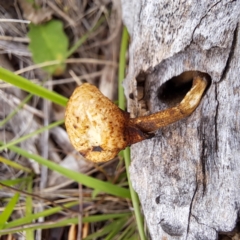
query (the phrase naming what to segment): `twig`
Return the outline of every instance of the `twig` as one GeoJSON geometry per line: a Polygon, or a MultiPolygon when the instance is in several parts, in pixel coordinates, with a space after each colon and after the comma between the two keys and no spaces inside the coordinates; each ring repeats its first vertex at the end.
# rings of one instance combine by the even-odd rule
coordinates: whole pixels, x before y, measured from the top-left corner
{"type": "Polygon", "coordinates": [[[54,4],[50,1],[46,1],[49,7],[53,9],[58,15],[67,21],[70,25],[74,27],[75,26],[75,22],[67,15],[60,9],[54,4]]]}
{"type": "Polygon", "coordinates": [[[82,82],[78,77],[73,70],[70,70],[69,73],[73,79],[74,79],[78,86],[79,84],[79,87],[82,83],[82,82]]]}
{"type": "Polygon", "coordinates": [[[16,37],[8,36],[0,36],[0,40],[11,41],[16,42],[29,43],[30,42],[29,38],[16,37]]]}
{"type": "Polygon", "coordinates": [[[7,22],[18,23],[22,23],[29,24],[32,22],[28,20],[16,19],[0,19],[0,22],[7,22]]]}
{"type": "MultiPolygon", "coordinates": [[[[92,64],[107,65],[112,65],[115,67],[117,67],[117,63],[116,63],[112,61],[102,60],[87,58],[83,58],[77,59],[71,58],[73,59],[68,59],[62,62],[66,63],[88,63],[92,64]]],[[[23,68],[17,71],[15,71],[15,74],[19,75],[20,74],[36,69],[53,65],[56,65],[62,63],[61,61],[57,60],[53,60],[53,61],[44,62],[44,63],[37,64],[23,68]]]]}

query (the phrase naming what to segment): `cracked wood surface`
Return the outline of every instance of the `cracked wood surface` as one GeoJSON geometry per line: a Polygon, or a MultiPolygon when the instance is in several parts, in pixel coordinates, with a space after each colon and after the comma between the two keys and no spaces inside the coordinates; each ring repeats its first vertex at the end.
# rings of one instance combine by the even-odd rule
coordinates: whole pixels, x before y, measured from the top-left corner
{"type": "Polygon", "coordinates": [[[239,109],[240,97],[240,33],[239,29],[240,1],[173,1],[163,0],[157,1],[122,0],[123,19],[131,36],[128,73],[124,83],[125,91],[128,101],[128,108],[132,116],[139,116],[147,112],[155,112],[167,108],[171,102],[165,102],[159,99],[159,88],[170,79],[186,71],[201,71],[210,75],[212,82],[197,110],[188,118],[161,129],[156,133],[156,137],[131,146],[132,161],[130,171],[132,183],[139,196],[150,234],[152,239],[218,239],[219,233],[231,231],[235,227],[240,206],[240,113],[239,109]]]}

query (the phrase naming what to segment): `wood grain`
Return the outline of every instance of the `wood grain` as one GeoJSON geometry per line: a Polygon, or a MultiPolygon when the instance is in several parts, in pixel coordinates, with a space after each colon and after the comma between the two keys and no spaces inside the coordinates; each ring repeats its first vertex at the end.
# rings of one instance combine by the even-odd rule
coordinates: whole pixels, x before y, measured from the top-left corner
{"type": "Polygon", "coordinates": [[[156,1],[122,0],[123,20],[129,30],[131,37],[129,69],[124,83],[125,91],[128,101],[128,109],[133,117],[143,115],[145,111],[153,113],[166,108],[172,103],[160,100],[158,95],[160,87],[169,80],[187,71],[200,71],[210,75],[212,83],[195,112],[189,117],[159,130],[155,138],[131,146],[132,162],[130,170],[132,183],[140,198],[148,228],[152,239],[218,239],[219,232],[229,232],[236,226],[240,204],[240,113],[239,109],[240,97],[240,34],[239,29],[240,1],[170,1],[164,0],[156,1]],[[144,97],[138,101],[138,87],[144,87],[144,97]]]}

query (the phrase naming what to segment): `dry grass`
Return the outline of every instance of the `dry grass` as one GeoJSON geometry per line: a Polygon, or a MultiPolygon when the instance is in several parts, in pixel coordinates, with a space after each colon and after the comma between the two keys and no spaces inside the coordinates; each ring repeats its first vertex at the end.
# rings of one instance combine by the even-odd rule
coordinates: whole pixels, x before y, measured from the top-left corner
{"type": "MultiPolygon", "coordinates": [[[[109,99],[117,100],[117,68],[121,31],[122,26],[120,1],[102,0],[104,1],[70,0],[51,1],[41,0],[35,1],[41,7],[41,11],[37,11],[27,5],[25,0],[0,2],[0,65],[27,78],[63,95],[69,97],[79,82],[86,81],[95,84],[109,99]],[[69,39],[71,46],[97,23],[101,16],[105,16],[106,20],[97,30],[93,32],[85,43],[70,56],[75,60],[67,59],[67,69],[61,77],[55,78],[48,77],[39,67],[34,65],[28,46],[29,40],[27,36],[28,26],[28,21],[33,21],[39,23],[51,18],[60,19],[64,24],[64,29],[69,39]],[[87,62],[83,59],[93,59],[87,62]]],[[[32,169],[35,173],[33,193],[41,197],[41,201],[35,198],[34,203],[34,211],[40,211],[52,205],[52,201],[63,204],[72,200],[82,200],[83,204],[71,209],[75,212],[81,210],[84,216],[88,216],[98,213],[99,214],[126,212],[131,206],[131,202],[107,195],[99,195],[92,200],[92,190],[81,186],[38,164],[7,150],[0,152],[2,156],[32,169]]],[[[69,142],[65,129],[61,126],[34,137],[20,144],[21,148],[40,155],[68,168],[93,176],[100,179],[127,185],[124,164],[116,159],[111,162],[100,165],[94,165],[87,162],[78,154],[74,150],[69,142]]],[[[63,119],[65,109],[34,96],[25,108],[17,114],[0,129],[0,140],[6,142],[34,131],[40,127],[45,126],[52,122],[63,119]]],[[[27,93],[1,82],[0,107],[0,116],[2,120],[26,97],[27,93]]],[[[66,237],[67,228],[63,228],[59,230],[47,230],[37,232],[36,239],[71,239],[66,237]]],[[[23,171],[15,170],[4,164],[0,164],[0,180],[17,178],[24,175],[23,171]]],[[[105,223],[97,224],[84,223],[82,227],[83,237],[102,228],[105,223]]],[[[0,192],[1,199],[13,196],[14,191],[4,187],[0,192]]],[[[14,218],[22,214],[23,202],[17,205],[14,218]]],[[[55,221],[60,217],[55,215],[49,219],[41,219],[55,221]]],[[[71,229],[70,234],[74,234],[74,225],[71,229]]],[[[22,239],[21,235],[16,235],[17,239],[22,239]]],[[[134,220],[130,217],[129,222],[134,220]]]]}

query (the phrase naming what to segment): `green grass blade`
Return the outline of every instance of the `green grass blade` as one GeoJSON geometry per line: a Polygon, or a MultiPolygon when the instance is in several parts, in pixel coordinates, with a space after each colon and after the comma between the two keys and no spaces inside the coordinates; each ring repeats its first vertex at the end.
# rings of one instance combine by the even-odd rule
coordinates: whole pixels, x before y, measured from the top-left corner
{"type": "Polygon", "coordinates": [[[127,239],[128,240],[139,240],[139,238],[137,234],[134,235],[127,239]]]}
{"type": "Polygon", "coordinates": [[[84,217],[83,219],[83,223],[91,223],[95,222],[104,221],[117,218],[129,217],[132,214],[129,212],[125,213],[119,213],[99,215],[84,217]]]}
{"type": "Polygon", "coordinates": [[[28,224],[41,217],[47,217],[53,214],[57,213],[63,209],[64,206],[66,208],[69,208],[78,204],[79,204],[78,201],[74,201],[63,205],[63,206],[62,208],[61,206],[55,207],[45,210],[44,211],[33,214],[26,215],[26,216],[19,219],[14,220],[6,224],[5,228],[7,229],[20,226],[20,225],[24,225],[28,224]]]}
{"type": "Polygon", "coordinates": [[[119,63],[118,80],[118,106],[123,110],[125,110],[125,101],[124,90],[122,86],[122,82],[125,76],[126,60],[126,54],[128,47],[128,33],[126,27],[124,27],[123,30],[121,43],[120,52],[119,63]]]}
{"type": "Polygon", "coordinates": [[[145,240],[146,238],[144,230],[144,221],[143,217],[141,213],[140,203],[138,197],[138,196],[134,190],[131,183],[129,174],[130,158],[130,152],[129,148],[128,148],[124,150],[124,154],[125,164],[127,172],[129,183],[129,187],[131,195],[132,202],[134,209],[134,211],[138,228],[139,233],[141,240],[145,240]]]}
{"type": "MultiPolygon", "coordinates": [[[[128,148],[123,151],[126,169],[127,174],[128,178],[130,192],[135,214],[137,224],[140,237],[141,240],[145,240],[146,238],[144,230],[143,219],[143,217],[141,213],[140,205],[138,197],[132,186],[129,176],[130,156],[130,152],[129,148],[128,148]]],[[[126,27],[124,27],[122,35],[121,46],[120,52],[119,67],[118,82],[119,88],[118,92],[119,96],[119,107],[124,110],[125,110],[125,102],[124,93],[122,85],[122,82],[124,78],[126,65],[126,58],[125,58],[127,50],[128,42],[128,33],[126,27]]]]}
{"type": "Polygon", "coordinates": [[[3,229],[9,218],[14,210],[15,206],[17,203],[19,199],[20,194],[18,193],[16,193],[11,199],[8,203],[4,210],[0,215],[0,230],[3,229]]]}
{"type": "Polygon", "coordinates": [[[78,224],[78,218],[76,217],[77,218],[73,218],[57,221],[56,223],[52,223],[44,222],[46,223],[41,223],[41,225],[26,225],[16,227],[12,229],[8,229],[0,230],[0,235],[4,235],[7,234],[20,232],[30,230],[45,229],[56,228],[66,226],[68,226],[72,224],[78,224]]]}
{"type": "Polygon", "coordinates": [[[57,104],[64,106],[66,106],[68,99],[55,92],[49,90],[41,86],[37,85],[26,79],[20,76],[16,75],[10,71],[7,70],[1,67],[0,68],[0,79],[11,84],[12,84],[17,87],[28,92],[43,98],[51,101],[57,104]]]}
{"type": "Polygon", "coordinates": [[[31,173],[32,171],[32,170],[26,167],[24,167],[21,165],[15,162],[4,158],[0,156],[0,162],[12,167],[16,169],[24,171],[28,173],[31,173]]]}
{"type": "Polygon", "coordinates": [[[117,221],[115,219],[114,224],[115,222],[114,227],[113,229],[112,227],[112,231],[103,239],[107,240],[111,240],[114,239],[114,238],[121,230],[125,224],[127,220],[127,218],[122,218],[117,221]]]}
{"type": "Polygon", "coordinates": [[[135,231],[136,233],[136,229],[135,226],[136,228],[135,222],[132,222],[122,233],[119,237],[119,240],[129,240],[130,238],[134,233],[135,231]]]}
{"type": "MultiPolygon", "coordinates": [[[[56,227],[68,226],[72,224],[78,224],[79,219],[77,218],[79,217],[74,217],[76,218],[64,219],[52,224],[47,222],[40,225],[32,226],[30,225],[29,227],[28,225],[24,226],[20,226],[10,229],[8,229],[0,230],[0,235],[8,234],[23,231],[30,230],[43,229],[58,228],[56,227]]],[[[121,218],[125,216],[129,216],[131,214],[129,213],[121,213],[117,214],[110,214],[98,215],[86,217],[83,218],[83,223],[91,223],[95,222],[104,221],[111,219],[117,218],[121,218]]]]}
{"type": "Polygon", "coordinates": [[[113,221],[113,222],[105,226],[100,230],[89,235],[85,238],[82,240],[91,240],[93,239],[102,237],[112,231],[113,228],[114,230],[116,221],[113,221]]]}
{"type": "Polygon", "coordinates": [[[55,122],[51,124],[50,124],[47,126],[41,128],[31,133],[24,135],[24,136],[9,142],[10,143],[7,143],[0,147],[0,151],[9,147],[17,144],[28,139],[29,138],[33,136],[41,133],[45,131],[45,130],[49,130],[64,123],[64,120],[60,120],[55,122]]]}
{"type": "MultiPolygon", "coordinates": [[[[0,180],[0,183],[5,184],[3,185],[11,186],[21,183],[25,181],[27,181],[31,178],[29,177],[25,177],[27,178],[21,178],[6,180],[0,180]]],[[[1,189],[1,185],[0,187],[1,189]]]]}
{"type": "MultiPolygon", "coordinates": [[[[29,194],[26,198],[26,207],[25,205],[26,210],[26,214],[24,215],[29,216],[33,215],[32,214],[33,208],[32,196],[30,195],[29,194]]],[[[34,231],[32,230],[27,230],[26,233],[26,240],[34,240],[34,231]]],[[[32,179],[30,179],[27,184],[27,191],[28,193],[32,193],[32,179]]]]}
{"type": "MultiPolygon", "coordinates": [[[[124,198],[130,198],[130,193],[128,189],[120,187],[116,185],[93,178],[85,175],[65,168],[55,163],[43,158],[40,156],[33,154],[29,153],[22,149],[15,146],[10,146],[9,149],[27,158],[32,159],[54,171],[56,171],[67,177],[84,185],[91,188],[100,190],[100,191],[124,198]]],[[[0,141],[0,145],[4,145],[1,143],[0,141]]]]}

